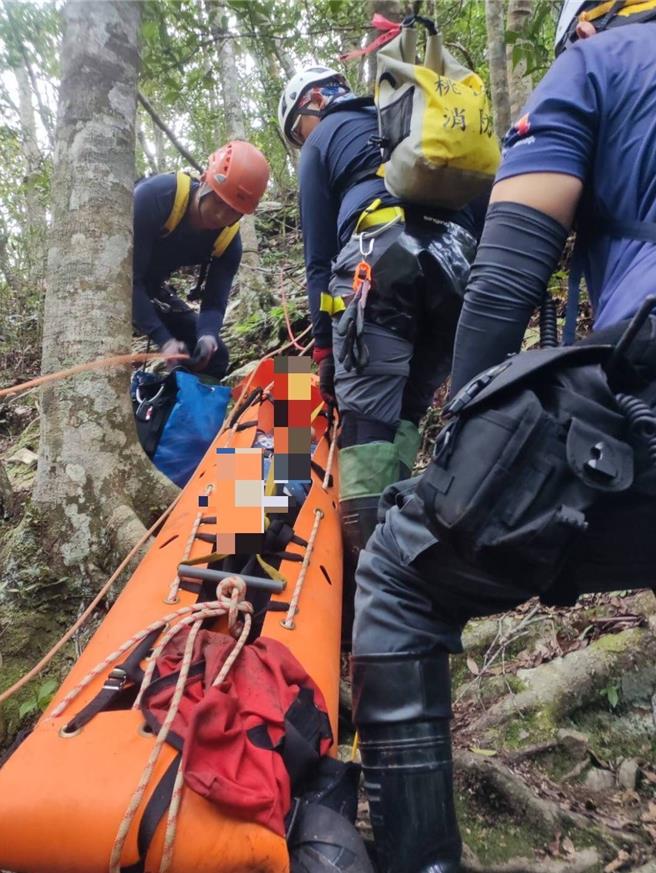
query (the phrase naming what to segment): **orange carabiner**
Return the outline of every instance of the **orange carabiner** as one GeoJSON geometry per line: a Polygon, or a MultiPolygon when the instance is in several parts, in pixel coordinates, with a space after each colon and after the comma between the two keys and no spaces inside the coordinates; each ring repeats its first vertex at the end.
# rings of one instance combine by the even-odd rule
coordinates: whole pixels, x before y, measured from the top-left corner
{"type": "Polygon", "coordinates": [[[356,296],[359,295],[366,283],[370,287],[372,280],[372,269],[370,264],[363,260],[362,259],[356,266],[352,283],[353,290],[356,296]]]}

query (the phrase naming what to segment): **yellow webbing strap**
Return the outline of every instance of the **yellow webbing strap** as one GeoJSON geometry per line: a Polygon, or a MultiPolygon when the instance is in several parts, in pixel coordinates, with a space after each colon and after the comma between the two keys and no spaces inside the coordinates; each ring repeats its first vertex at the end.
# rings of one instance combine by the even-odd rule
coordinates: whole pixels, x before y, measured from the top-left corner
{"type": "Polygon", "coordinates": [[[354,233],[359,233],[361,224],[365,219],[366,217],[370,215],[378,209],[382,202],[380,198],[376,198],[361,212],[359,216],[355,226],[354,233]]]}
{"type": "Polygon", "coordinates": [[[224,228],[219,234],[215,242],[211,257],[217,258],[224,254],[224,253],[236,235],[239,231],[239,221],[231,225],[224,228]]]}
{"type": "Polygon", "coordinates": [[[321,402],[312,413],[311,416],[311,424],[317,418],[322,409],[324,405],[324,401],[322,400],[321,402]]]}
{"type": "Polygon", "coordinates": [[[168,236],[178,225],[182,219],[187,209],[191,187],[191,179],[189,175],[182,171],[176,172],[176,192],[173,206],[162,230],[162,236],[168,236]]]}
{"type": "MultiPolygon", "coordinates": [[[[177,171],[176,176],[176,192],[173,206],[162,230],[161,236],[165,237],[172,233],[182,220],[188,207],[191,188],[191,177],[183,171],[177,171]]],[[[220,231],[215,241],[211,257],[221,257],[239,231],[239,221],[220,231]]]]}
{"type": "Polygon", "coordinates": [[[190,558],[184,561],[185,564],[192,566],[200,564],[209,563],[225,559],[229,555],[221,553],[213,552],[212,553],[195,558],[190,558]]]}
{"type": "MultiPolygon", "coordinates": [[[[621,17],[626,17],[643,12],[656,9],[656,0],[624,0],[624,6],[618,10],[617,15],[621,17]]],[[[602,3],[592,9],[582,12],[579,16],[579,21],[586,21],[590,22],[594,21],[610,12],[615,4],[615,0],[608,0],[608,2],[602,3]]]]}
{"type": "Polygon", "coordinates": [[[255,558],[260,566],[269,577],[276,581],[282,582],[285,588],[287,587],[288,581],[286,577],[270,564],[268,564],[258,553],[255,558]]]}
{"type": "MultiPolygon", "coordinates": [[[[274,480],[274,460],[272,456],[265,485],[264,492],[265,496],[274,496],[276,484],[274,480]]],[[[268,523],[268,518],[265,517],[268,523]]]]}
{"type": "Polygon", "coordinates": [[[358,234],[370,227],[385,224],[396,219],[404,220],[405,214],[403,208],[399,206],[389,206],[380,208],[381,204],[381,198],[376,198],[368,207],[361,212],[354,229],[354,233],[358,234]]]}
{"type": "Polygon", "coordinates": [[[326,292],[322,292],[320,298],[320,311],[325,312],[332,316],[345,310],[345,305],[342,297],[334,297],[330,294],[326,292]]]}

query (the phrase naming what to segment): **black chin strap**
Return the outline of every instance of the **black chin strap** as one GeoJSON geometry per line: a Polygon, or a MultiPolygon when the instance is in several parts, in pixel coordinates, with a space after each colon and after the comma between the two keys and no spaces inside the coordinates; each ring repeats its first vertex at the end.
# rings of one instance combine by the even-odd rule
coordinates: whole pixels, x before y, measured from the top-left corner
{"type": "Polygon", "coordinates": [[[299,115],[309,116],[316,117],[323,117],[323,110],[312,109],[304,107],[305,108],[301,108],[297,111],[299,115]]]}

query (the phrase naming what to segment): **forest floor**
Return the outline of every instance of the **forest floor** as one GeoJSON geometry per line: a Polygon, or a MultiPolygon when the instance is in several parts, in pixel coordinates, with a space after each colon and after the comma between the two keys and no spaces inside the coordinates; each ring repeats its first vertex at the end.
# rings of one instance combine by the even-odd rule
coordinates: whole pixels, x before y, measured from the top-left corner
{"type": "MultiPolygon", "coordinates": [[[[465,654],[452,658],[455,710],[453,737],[456,778],[456,801],[464,843],[465,873],[613,873],[618,870],[656,873],[656,599],[649,591],[584,596],[574,608],[546,608],[536,600],[502,616],[469,622],[464,635],[465,654]]],[[[351,758],[351,737],[345,720],[340,750],[344,758],[351,758]]],[[[371,838],[364,795],[361,804],[360,828],[367,839],[371,838]]],[[[348,701],[348,687],[343,687],[343,698],[348,701]]]]}

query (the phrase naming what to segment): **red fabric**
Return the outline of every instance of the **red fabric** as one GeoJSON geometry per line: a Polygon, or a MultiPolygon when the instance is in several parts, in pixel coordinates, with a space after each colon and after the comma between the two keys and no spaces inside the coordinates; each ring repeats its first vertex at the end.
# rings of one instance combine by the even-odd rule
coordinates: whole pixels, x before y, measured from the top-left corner
{"type": "Polygon", "coordinates": [[[331,347],[323,348],[319,348],[315,346],[312,353],[312,357],[314,362],[318,364],[324,359],[332,355],[333,351],[331,347]]]}
{"type": "MultiPolygon", "coordinates": [[[[205,659],[204,674],[189,680],[171,731],[184,739],[182,765],[185,781],[190,788],[218,805],[229,815],[262,824],[281,835],[285,834],[284,819],[291,806],[291,783],[281,755],[274,751],[256,747],[246,734],[251,729],[265,724],[271,743],[276,746],[285,735],[284,717],[302,687],[312,689],[316,706],[325,712],[326,706],[322,694],[296,659],[282,643],[264,638],[244,647],[223,684],[215,689],[211,684],[235,644],[233,637],[203,630],[198,636],[194,649],[194,663],[205,659]]],[[[160,676],[179,670],[188,633],[180,632],[157,661],[160,676]]],[[[148,698],[146,705],[160,723],[164,720],[175,686],[175,682],[148,698]]],[[[329,739],[322,739],[319,753],[325,755],[333,741],[329,739]]]]}
{"type": "Polygon", "coordinates": [[[396,37],[401,31],[401,23],[391,21],[377,12],[373,17],[370,25],[377,30],[382,31],[380,35],[364,48],[351,51],[345,54],[340,55],[340,60],[345,61],[370,54],[396,37]]]}

